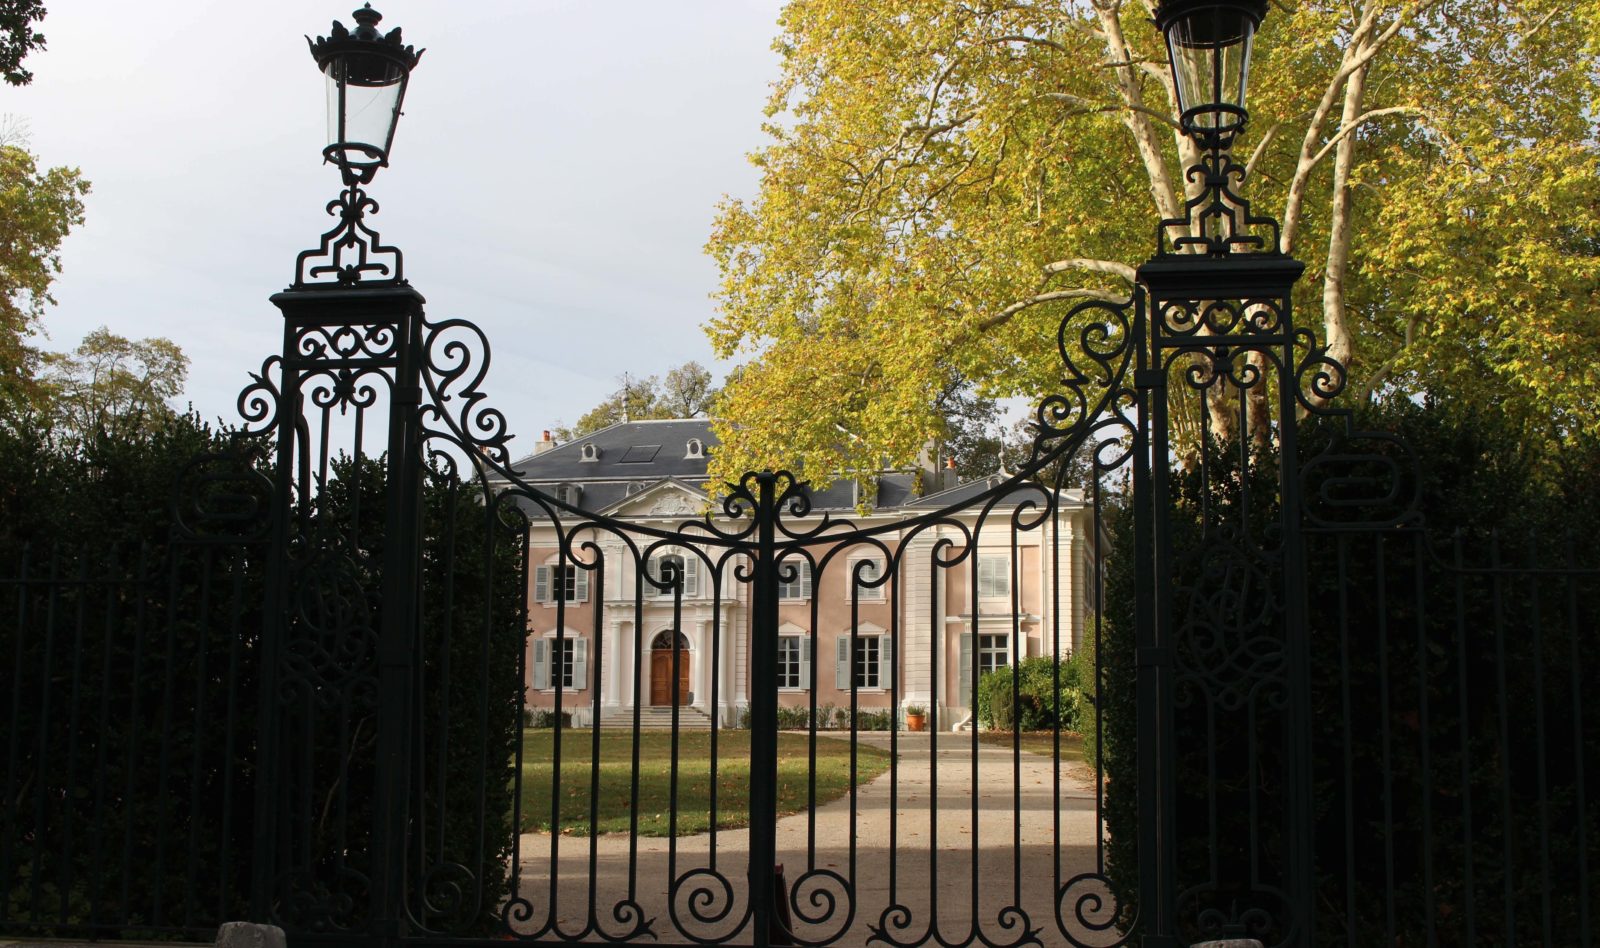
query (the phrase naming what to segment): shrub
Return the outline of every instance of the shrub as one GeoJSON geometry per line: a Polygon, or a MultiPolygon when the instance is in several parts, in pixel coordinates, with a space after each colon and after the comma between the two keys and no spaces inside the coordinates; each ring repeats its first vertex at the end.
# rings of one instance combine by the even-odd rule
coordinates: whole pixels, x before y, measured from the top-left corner
{"type": "Polygon", "coordinates": [[[1052,658],[1043,656],[1025,659],[1015,669],[1015,690],[1013,683],[1013,668],[1002,668],[982,675],[978,690],[977,715],[979,724],[986,728],[1012,730],[1014,713],[1022,731],[1050,730],[1056,727],[1058,720],[1062,730],[1079,731],[1079,709],[1083,702],[1078,686],[1081,665],[1070,660],[1059,662],[1052,658]]]}
{"type": "MultiPolygon", "coordinates": [[[[1321,487],[1309,476],[1308,505],[1331,520],[1351,520],[1349,532],[1307,533],[1312,804],[1318,930],[1308,944],[1465,944],[1461,925],[1475,917],[1480,940],[1514,923],[1526,943],[1575,944],[1582,894],[1572,882],[1579,825],[1600,829],[1600,806],[1592,794],[1581,811],[1575,795],[1577,763],[1592,773],[1600,766],[1600,702],[1580,698],[1600,691],[1600,664],[1564,661],[1600,649],[1597,625],[1550,607],[1568,594],[1558,577],[1447,571],[1457,554],[1467,563],[1561,564],[1600,529],[1600,444],[1570,444],[1553,464],[1528,445],[1528,435],[1489,413],[1398,399],[1358,418],[1358,427],[1398,434],[1409,447],[1379,438],[1340,446],[1339,481],[1321,487]],[[1412,497],[1426,530],[1366,525],[1405,512],[1392,502],[1412,497]]],[[[1211,877],[1215,857],[1222,886],[1250,875],[1252,858],[1264,853],[1276,864],[1284,850],[1281,780],[1286,768],[1283,717],[1269,706],[1258,724],[1190,689],[1174,723],[1178,887],[1211,877]],[[1256,786],[1260,812],[1244,804],[1256,786]]],[[[1102,679],[1108,870],[1124,919],[1138,913],[1135,634],[1135,585],[1140,563],[1120,555],[1108,563],[1102,649],[1107,674],[1102,679]]],[[[1276,519],[1277,460],[1269,454],[1251,458],[1251,474],[1239,472],[1237,447],[1220,445],[1204,481],[1196,469],[1174,472],[1170,532],[1175,587],[1181,592],[1218,568],[1216,550],[1202,545],[1203,510],[1224,523],[1243,517],[1239,484],[1250,483],[1252,525],[1276,519]]],[[[1342,419],[1315,419],[1301,427],[1301,464],[1338,442],[1342,419]]],[[[1593,578],[1572,589],[1572,615],[1593,615],[1593,578]]],[[[1112,549],[1134,550],[1131,517],[1112,522],[1112,549]]],[[[1257,584],[1276,583],[1275,567],[1268,562],[1257,584]]],[[[1181,595],[1174,607],[1181,624],[1186,608],[1181,595]]]]}

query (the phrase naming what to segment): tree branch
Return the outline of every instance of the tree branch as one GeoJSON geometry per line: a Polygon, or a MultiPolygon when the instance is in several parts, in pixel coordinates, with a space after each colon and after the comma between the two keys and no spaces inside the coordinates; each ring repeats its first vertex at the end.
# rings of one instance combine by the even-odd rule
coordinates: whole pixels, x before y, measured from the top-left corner
{"type": "Polygon", "coordinates": [[[1323,146],[1309,161],[1313,167],[1324,158],[1343,140],[1360,127],[1374,119],[1394,114],[1413,114],[1431,118],[1431,113],[1417,106],[1397,106],[1371,110],[1360,115],[1344,126],[1331,138],[1323,146]]]}
{"type": "Polygon", "coordinates": [[[1119,277],[1133,284],[1136,278],[1136,271],[1132,266],[1116,261],[1088,258],[1069,258],[1046,264],[1042,269],[1047,276],[1053,276],[1071,270],[1084,270],[1109,274],[1119,277]]]}
{"type": "Polygon", "coordinates": [[[1117,303],[1124,302],[1127,298],[1126,294],[1119,295],[1105,290],[1089,289],[1073,289],[1040,293],[1010,305],[996,314],[980,322],[975,328],[977,332],[984,332],[1002,325],[1018,314],[1036,305],[1056,301],[1071,299],[1095,299],[1117,303]]]}

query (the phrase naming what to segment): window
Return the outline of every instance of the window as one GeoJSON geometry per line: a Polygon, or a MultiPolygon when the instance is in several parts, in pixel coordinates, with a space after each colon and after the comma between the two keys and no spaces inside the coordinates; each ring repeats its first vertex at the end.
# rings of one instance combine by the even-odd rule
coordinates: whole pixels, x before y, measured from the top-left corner
{"type": "Polygon", "coordinates": [[[581,500],[582,492],[582,485],[572,484],[562,484],[557,487],[556,494],[557,501],[573,506],[578,506],[581,500]]]}
{"type": "Polygon", "coordinates": [[[812,570],[810,562],[803,559],[792,558],[779,564],[780,579],[791,570],[795,573],[793,581],[780,581],[778,588],[778,599],[783,600],[807,600],[811,598],[812,590],[812,570]]]}
{"type": "Polygon", "coordinates": [[[533,645],[533,688],[541,690],[552,690],[559,687],[563,690],[584,690],[587,683],[587,639],[573,635],[562,638],[551,636],[535,639],[533,645]]]}
{"type": "Polygon", "coordinates": [[[686,452],[685,459],[691,459],[703,457],[703,443],[698,439],[689,439],[686,446],[686,452]]]}
{"type": "Polygon", "coordinates": [[[681,586],[683,599],[694,598],[699,595],[700,562],[697,558],[675,553],[665,553],[651,557],[647,566],[651,581],[644,580],[646,598],[673,599],[676,588],[681,586]],[[667,584],[665,588],[657,584],[667,584]]]}
{"type": "Polygon", "coordinates": [[[856,686],[862,688],[879,688],[880,669],[879,652],[879,638],[863,638],[857,644],[854,664],[855,680],[856,686]]]}
{"type": "Polygon", "coordinates": [[[884,599],[887,584],[875,586],[865,586],[857,582],[857,577],[864,581],[874,580],[879,576],[882,568],[881,561],[874,559],[849,560],[848,572],[860,601],[880,601],[884,599]]]}
{"type": "Polygon", "coordinates": [[[1010,595],[1010,574],[1008,557],[1003,556],[983,556],[978,559],[978,593],[980,598],[1003,598],[1010,595]]]}
{"type": "Polygon", "coordinates": [[[836,667],[835,688],[846,692],[853,687],[860,689],[888,688],[892,663],[892,638],[875,630],[871,635],[865,633],[854,637],[848,632],[841,635],[836,644],[836,667]]]}
{"type": "Polygon", "coordinates": [[[980,675],[1010,666],[1009,647],[1009,634],[983,634],[978,636],[979,651],[978,656],[980,675]]]}
{"type": "Polygon", "coordinates": [[[548,565],[540,566],[535,569],[535,583],[534,598],[538,601],[547,603],[557,601],[558,595],[561,601],[572,602],[587,601],[589,580],[588,571],[570,565],[548,565]]]}
{"type": "Polygon", "coordinates": [[[599,459],[600,449],[591,443],[585,443],[581,450],[581,461],[586,462],[595,462],[599,459]]]}
{"type": "Polygon", "coordinates": [[[808,637],[796,635],[782,635],[778,641],[778,687],[792,689],[805,689],[810,687],[810,641],[808,637]]]}

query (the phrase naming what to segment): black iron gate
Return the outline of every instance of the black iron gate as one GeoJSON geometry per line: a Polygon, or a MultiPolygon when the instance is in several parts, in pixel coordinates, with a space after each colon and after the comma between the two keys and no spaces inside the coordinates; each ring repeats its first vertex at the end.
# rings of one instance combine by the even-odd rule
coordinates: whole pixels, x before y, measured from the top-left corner
{"type": "Polygon", "coordinates": [[[8,547],[0,643],[10,660],[0,852],[0,931],[189,938],[238,915],[283,926],[296,944],[616,943],[1164,946],[1245,934],[1269,944],[1592,944],[1594,897],[1589,851],[1600,817],[1585,778],[1597,768],[1593,701],[1597,573],[1573,543],[1513,569],[1501,539],[1464,533],[1441,547],[1428,535],[1422,458],[1330,406],[1344,373],[1291,314],[1298,263],[1278,253],[1276,230],[1231,189],[1244,174],[1214,139],[1190,177],[1199,184],[1183,219],[1162,222],[1160,246],[1129,301],[1071,307],[1058,324],[1062,382],[1034,411],[1035,442],[1023,469],[980,484],[907,486],[874,514],[859,514],[853,485],[817,492],[789,471],[750,472],[697,510],[699,484],[592,497],[533,476],[485,394],[488,342],[469,321],[433,321],[364,216],[376,207],[355,180],[329,209],[339,220],[274,301],[284,313],[284,344],[239,399],[251,450],[187,485],[165,549],[115,552],[8,547]]]}

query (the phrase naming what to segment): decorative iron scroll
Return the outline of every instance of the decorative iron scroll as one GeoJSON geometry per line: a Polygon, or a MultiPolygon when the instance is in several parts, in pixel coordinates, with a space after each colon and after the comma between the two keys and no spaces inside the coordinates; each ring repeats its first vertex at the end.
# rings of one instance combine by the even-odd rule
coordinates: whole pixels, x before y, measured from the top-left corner
{"type": "MultiPolygon", "coordinates": [[[[676,612],[684,606],[686,575],[675,564],[656,569],[656,558],[671,553],[692,562],[703,586],[720,602],[724,584],[755,586],[757,558],[771,555],[777,582],[796,582],[803,568],[814,580],[841,573],[862,594],[897,602],[909,580],[906,558],[913,546],[928,553],[922,567],[944,575],[975,574],[980,536],[998,532],[1011,537],[1043,529],[1057,511],[1063,460],[1087,449],[1089,476],[1099,479],[1131,460],[1138,396],[1127,380],[1136,356],[1136,304],[1093,301],[1073,307],[1061,319],[1056,342],[1063,363],[1062,388],[1042,400],[1033,417],[1034,442],[1022,469],[996,480],[974,496],[891,523],[865,523],[827,511],[816,514],[810,486],[792,473],[746,474],[724,491],[716,510],[661,526],[593,513],[537,487],[513,467],[505,418],[487,405],[483,387],[492,353],[484,334],[464,319],[423,324],[422,423],[428,451],[436,457],[463,456],[490,510],[512,512],[524,535],[532,524],[553,528],[554,564],[586,574],[592,598],[613,560],[638,586],[640,602],[663,602],[676,612]],[[869,573],[866,557],[883,564],[869,573]]],[[[840,944],[854,933],[891,946],[981,944],[997,948],[1042,944],[1059,937],[1084,948],[1123,945],[1131,935],[1132,913],[1118,908],[1100,856],[1092,873],[1069,870],[1058,847],[1049,898],[997,906],[956,929],[908,899],[893,899],[881,909],[862,904],[855,858],[827,865],[815,850],[791,873],[785,901],[789,937],[798,945],[840,944]]],[[[666,838],[667,901],[647,910],[644,896],[655,882],[634,872],[648,858],[636,833],[627,834],[628,869],[615,879],[617,897],[598,898],[591,875],[587,900],[569,902],[555,875],[594,873],[604,855],[594,836],[588,842],[589,869],[571,866],[559,833],[550,834],[548,857],[533,860],[551,875],[548,883],[519,881],[498,912],[506,935],[527,942],[597,940],[612,943],[666,936],[705,945],[749,938],[755,909],[740,868],[727,869],[713,828],[710,858],[682,853],[676,832],[666,838]]],[[[554,710],[602,715],[601,689],[568,692],[557,687],[554,710]]],[[[595,632],[587,658],[596,681],[621,657],[595,632]]],[[[735,648],[735,630],[716,626],[702,645],[715,668],[720,650],[735,648]]],[[[481,882],[458,866],[449,873],[452,901],[481,882]]],[[[412,916],[427,931],[448,935],[450,922],[423,909],[412,916]]],[[[816,615],[810,624],[813,684],[822,662],[816,615]]],[[[554,603],[557,646],[568,623],[563,600],[554,603]]],[[[519,836],[510,858],[516,867],[531,858],[519,836]]],[[[891,663],[887,685],[892,697],[900,687],[898,665],[891,663]]],[[[643,629],[620,648],[642,649],[643,629]]],[[[719,679],[713,674],[711,702],[717,708],[719,679]]],[[[551,798],[564,791],[558,775],[551,798]]],[[[958,748],[976,739],[957,735],[958,748]]]]}
{"type": "Polygon", "coordinates": [[[1200,162],[1186,169],[1185,180],[1192,184],[1199,181],[1201,190],[1185,202],[1184,217],[1163,219],[1156,227],[1158,254],[1199,253],[1213,257],[1226,257],[1239,252],[1277,255],[1280,251],[1280,225],[1272,216],[1252,214],[1249,201],[1235,190],[1245,177],[1246,169],[1232,158],[1231,149],[1203,149],[1200,162]]]}
{"type": "Polygon", "coordinates": [[[380,206],[357,185],[351,185],[326,206],[327,213],[338,218],[338,224],[321,235],[319,248],[302,251],[297,257],[296,274],[291,289],[308,289],[322,286],[391,285],[404,284],[402,252],[398,248],[382,244],[380,235],[365,223],[367,212],[377,213],[380,206]]]}

